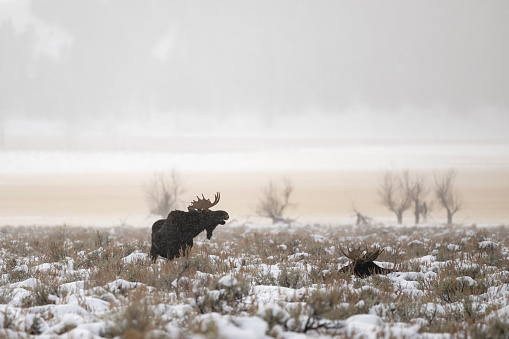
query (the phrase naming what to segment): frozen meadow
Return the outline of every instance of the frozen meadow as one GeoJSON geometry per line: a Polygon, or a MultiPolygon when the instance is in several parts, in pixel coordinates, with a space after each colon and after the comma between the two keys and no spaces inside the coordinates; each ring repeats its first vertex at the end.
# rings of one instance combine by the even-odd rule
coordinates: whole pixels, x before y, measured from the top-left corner
{"type": "Polygon", "coordinates": [[[189,257],[170,262],[160,259],[154,265],[148,258],[150,231],[144,228],[119,227],[106,229],[63,227],[4,227],[0,229],[1,267],[0,298],[0,335],[7,338],[22,338],[32,336],[43,338],[240,338],[344,338],[348,337],[369,338],[389,337],[446,338],[452,337],[499,338],[509,331],[509,240],[507,227],[490,228],[460,227],[451,229],[431,225],[415,227],[390,226],[384,227],[356,227],[349,225],[271,225],[231,223],[217,228],[210,242],[200,234],[189,257]],[[338,270],[349,262],[339,249],[361,245],[382,247],[385,251],[376,263],[383,267],[394,268],[397,272],[362,279],[338,270]]]}

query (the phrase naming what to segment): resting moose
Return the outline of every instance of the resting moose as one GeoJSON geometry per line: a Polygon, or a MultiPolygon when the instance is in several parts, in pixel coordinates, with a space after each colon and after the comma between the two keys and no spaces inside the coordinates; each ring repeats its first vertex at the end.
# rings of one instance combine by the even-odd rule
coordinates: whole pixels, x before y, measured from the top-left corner
{"type": "Polygon", "coordinates": [[[220,224],[224,225],[225,221],[229,219],[228,213],[224,211],[211,211],[209,208],[216,205],[220,199],[220,193],[216,193],[214,202],[204,198],[193,201],[189,207],[187,212],[177,210],[171,211],[166,219],[162,219],[155,222],[152,227],[152,243],[150,253],[153,262],[160,256],[172,260],[179,257],[193,246],[193,238],[199,235],[202,231],[207,230],[207,239],[211,239],[213,230],[220,224]]]}
{"type": "Polygon", "coordinates": [[[340,250],[345,256],[351,260],[351,263],[344,267],[339,271],[346,273],[352,273],[361,278],[364,278],[376,274],[387,274],[393,272],[394,270],[381,267],[374,263],[377,258],[384,250],[377,248],[370,250],[369,251],[367,247],[364,251],[359,248],[349,249],[345,252],[341,247],[340,250]]]}

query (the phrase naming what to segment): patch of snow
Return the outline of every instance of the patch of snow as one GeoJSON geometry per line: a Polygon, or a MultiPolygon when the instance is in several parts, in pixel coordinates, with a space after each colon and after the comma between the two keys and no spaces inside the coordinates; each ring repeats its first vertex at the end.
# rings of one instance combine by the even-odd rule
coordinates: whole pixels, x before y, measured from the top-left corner
{"type": "Polygon", "coordinates": [[[186,304],[173,305],[163,304],[157,304],[156,309],[157,313],[167,315],[170,319],[173,318],[183,318],[188,314],[192,314],[193,310],[193,306],[186,304]]]}
{"type": "Polygon", "coordinates": [[[27,332],[31,329],[34,324],[36,321],[38,325],[38,329],[42,332],[46,331],[50,328],[49,327],[46,321],[38,315],[34,314],[28,314],[23,318],[18,318],[18,320],[16,326],[20,331],[27,332]]]}
{"type": "Polygon", "coordinates": [[[441,305],[434,303],[428,303],[424,305],[423,306],[423,311],[429,314],[439,313],[441,314],[445,314],[445,309],[441,305]]]}
{"type": "Polygon", "coordinates": [[[325,241],[326,239],[326,237],[322,235],[318,234],[313,234],[312,237],[316,240],[314,241],[319,242],[321,243],[325,241]]]}
{"type": "Polygon", "coordinates": [[[234,277],[230,275],[226,275],[219,279],[218,283],[226,287],[231,287],[237,285],[237,281],[234,277]]]}
{"type": "Polygon", "coordinates": [[[457,251],[461,250],[461,246],[454,244],[448,244],[446,248],[451,251],[457,251]]]}
{"type": "Polygon", "coordinates": [[[122,262],[127,263],[135,263],[139,261],[146,261],[148,258],[148,254],[137,250],[135,251],[122,259],[122,262]]]}
{"type": "Polygon", "coordinates": [[[8,304],[14,306],[20,306],[22,305],[24,300],[32,294],[24,288],[12,288],[10,292],[10,299],[11,299],[8,304]]]}
{"type": "Polygon", "coordinates": [[[372,334],[374,335],[375,331],[379,329],[384,323],[381,318],[375,315],[367,314],[360,314],[349,317],[345,321],[345,331],[348,336],[354,336],[363,337],[372,334]]]}
{"type": "Polygon", "coordinates": [[[38,279],[34,278],[29,278],[29,279],[16,283],[11,284],[10,287],[13,288],[33,288],[40,282],[38,279]]]}
{"type": "Polygon", "coordinates": [[[425,245],[422,241],[416,240],[412,240],[414,241],[409,242],[407,245],[411,247],[412,246],[416,245],[420,245],[424,246],[425,245]]]}
{"type": "Polygon", "coordinates": [[[111,282],[106,285],[108,290],[112,292],[123,290],[127,290],[136,288],[138,286],[145,285],[139,283],[133,282],[129,282],[123,279],[118,279],[112,282],[111,282]]]}
{"type": "Polygon", "coordinates": [[[420,258],[414,260],[424,264],[430,264],[436,260],[436,257],[433,255],[427,255],[420,258]]]}
{"type": "Polygon", "coordinates": [[[476,284],[475,280],[471,277],[467,276],[460,276],[462,277],[457,277],[456,280],[459,281],[464,284],[469,284],[467,285],[472,286],[476,285],[476,284]]]}
{"type": "Polygon", "coordinates": [[[65,316],[71,314],[80,316],[84,318],[88,318],[90,316],[89,314],[85,309],[78,305],[66,304],[62,304],[64,305],[51,305],[51,312],[56,318],[61,319],[65,316]]]}
{"type": "Polygon", "coordinates": [[[294,289],[290,288],[275,286],[258,285],[253,287],[253,293],[256,297],[258,302],[263,304],[276,303],[280,301],[289,301],[298,300],[307,294],[312,292],[314,289],[308,288],[294,289]]]}
{"type": "Polygon", "coordinates": [[[67,332],[62,335],[66,338],[81,339],[99,339],[104,338],[99,335],[95,334],[91,331],[90,330],[79,327],[80,328],[75,328],[67,332]]]}
{"type": "Polygon", "coordinates": [[[256,317],[234,317],[231,321],[242,329],[247,331],[249,333],[254,333],[258,334],[260,338],[266,338],[265,334],[268,330],[268,326],[267,322],[260,318],[256,317]]]}
{"type": "Polygon", "coordinates": [[[75,294],[82,290],[84,290],[85,286],[85,282],[83,281],[75,281],[77,282],[73,282],[62,284],[60,285],[59,290],[61,294],[64,290],[68,294],[75,294]]]}
{"type": "Polygon", "coordinates": [[[240,338],[247,339],[266,339],[271,338],[264,334],[267,329],[267,325],[265,321],[251,320],[247,320],[237,317],[224,317],[217,313],[210,313],[208,314],[197,316],[197,320],[201,325],[201,330],[205,332],[212,326],[217,330],[217,337],[225,339],[236,339],[240,338]]]}
{"type": "Polygon", "coordinates": [[[400,277],[408,281],[418,281],[418,280],[423,278],[424,277],[424,273],[420,272],[406,272],[400,277]]]}

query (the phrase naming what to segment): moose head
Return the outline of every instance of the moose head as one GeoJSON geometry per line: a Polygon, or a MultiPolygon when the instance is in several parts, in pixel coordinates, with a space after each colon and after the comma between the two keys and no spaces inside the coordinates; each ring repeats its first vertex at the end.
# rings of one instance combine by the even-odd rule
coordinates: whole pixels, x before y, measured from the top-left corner
{"type": "Polygon", "coordinates": [[[214,201],[212,203],[210,199],[206,199],[202,193],[202,200],[197,195],[197,201],[193,200],[188,207],[188,212],[198,212],[198,216],[202,219],[205,224],[210,224],[211,226],[206,227],[207,237],[210,241],[213,231],[218,224],[224,225],[226,220],[230,219],[228,213],[224,211],[211,211],[210,208],[216,205],[220,200],[220,194],[221,193],[217,192],[214,197],[214,201]]]}

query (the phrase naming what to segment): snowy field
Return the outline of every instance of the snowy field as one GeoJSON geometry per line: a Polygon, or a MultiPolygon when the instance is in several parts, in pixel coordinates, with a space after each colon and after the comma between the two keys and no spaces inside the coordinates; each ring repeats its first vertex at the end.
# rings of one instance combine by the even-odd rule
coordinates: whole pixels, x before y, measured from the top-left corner
{"type": "Polygon", "coordinates": [[[509,333],[509,235],[506,227],[476,229],[475,227],[449,229],[432,225],[416,227],[357,227],[346,225],[263,225],[231,223],[216,229],[210,242],[202,234],[196,239],[190,257],[170,262],[160,259],[152,265],[147,257],[150,246],[149,229],[121,227],[106,229],[59,227],[4,227],[0,229],[1,267],[0,294],[0,337],[25,338],[33,335],[42,338],[293,338],[388,338],[392,337],[433,338],[467,337],[478,338],[498,338],[509,333]],[[396,272],[361,279],[338,270],[349,262],[341,253],[340,248],[359,246],[378,246],[386,250],[375,263],[388,268],[394,268],[396,272]]]}

